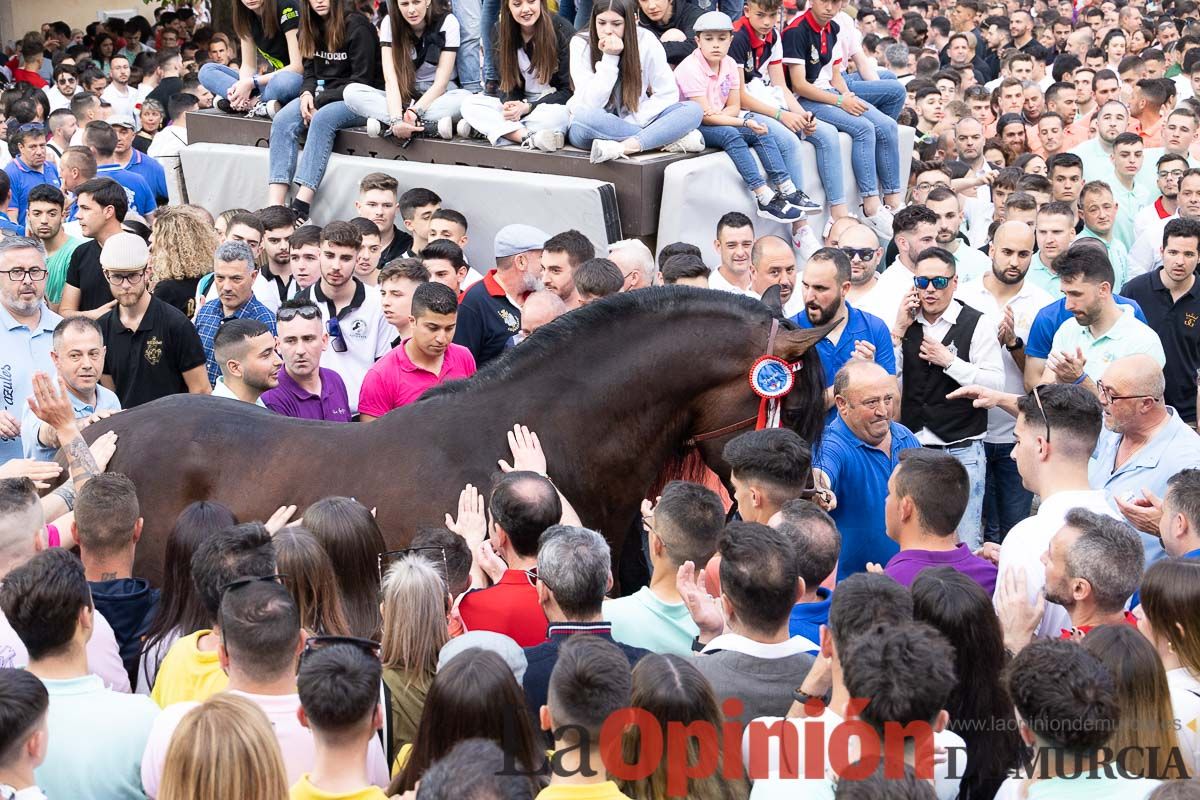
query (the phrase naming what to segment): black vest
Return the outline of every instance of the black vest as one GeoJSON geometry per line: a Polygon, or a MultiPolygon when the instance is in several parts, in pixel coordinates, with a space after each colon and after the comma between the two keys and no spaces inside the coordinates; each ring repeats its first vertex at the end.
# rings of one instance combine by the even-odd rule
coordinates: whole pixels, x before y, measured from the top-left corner
{"type": "MultiPolygon", "coordinates": [[[[960,384],[945,374],[942,368],[921,358],[919,353],[924,334],[924,326],[915,321],[907,330],[902,343],[903,368],[901,422],[915,433],[925,427],[949,444],[987,432],[987,410],[974,408],[972,399],[947,400],[946,395],[959,388],[960,384]]],[[[952,300],[961,306],[957,319],[941,343],[947,346],[954,345],[959,357],[968,361],[972,337],[983,314],[958,300],[952,300]]]]}

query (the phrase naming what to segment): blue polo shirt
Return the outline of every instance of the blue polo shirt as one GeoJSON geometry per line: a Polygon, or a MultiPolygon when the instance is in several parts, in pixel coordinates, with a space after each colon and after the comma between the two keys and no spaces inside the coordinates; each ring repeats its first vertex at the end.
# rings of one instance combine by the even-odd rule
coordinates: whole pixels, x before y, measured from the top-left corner
{"type": "Polygon", "coordinates": [[[117,164],[105,164],[97,167],[96,178],[109,178],[115,181],[125,189],[130,210],[134,211],[143,217],[155,211],[157,207],[153,192],[147,182],[139,175],[117,164]]]}
{"type": "Polygon", "coordinates": [[[1187,553],[1182,556],[1182,558],[1187,559],[1196,560],[1200,560],[1200,549],[1196,549],[1187,553]]]}
{"type": "Polygon", "coordinates": [[[28,204],[29,191],[37,185],[48,184],[58,187],[60,183],[60,177],[55,165],[47,160],[40,171],[32,170],[18,155],[4,168],[10,180],[11,190],[10,207],[18,210],[18,225],[23,233],[28,204]]]}
{"type": "MultiPolygon", "coordinates": [[[[42,423],[27,405],[21,420],[21,434],[24,457],[37,460],[48,461],[54,458],[57,449],[45,447],[38,442],[38,436],[42,423]]],[[[95,389],[96,393],[96,400],[94,405],[86,402],[69,391],[68,394],[76,419],[82,419],[100,411],[121,411],[121,404],[116,394],[103,386],[97,385],[95,389]]]]}
{"type": "MultiPolygon", "coordinates": [[[[1025,349],[1026,356],[1036,358],[1047,358],[1052,348],[1053,337],[1063,323],[1074,316],[1066,308],[1066,300],[1065,296],[1044,307],[1038,312],[1032,325],[1025,349]]],[[[1139,321],[1149,324],[1139,304],[1133,300],[1114,293],[1113,298],[1116,303],[1133,307],[1135,316],[1139,321]]]]}
{"type": "Polygon", "coordinates": [[[141,177],[147,184],[151,190],[157,202],[164,204],[168,202],[169,197],[165,174],[165,170],[157,160],[146,155],[135,149],[132,149],[132,156],[125,169],[130,172],[141,177]]]}
{"type": "MultiPolygon", "coordinates": [[[[39,321],[33,330],[15,320],[4,307],[0,304],[0,411],[6,411],[19,421],[27,405],[26,401],[32,391],[32,379],[34,372],[41,371],[49,374],[55,372],[51,356],[53,331],[62,318],[43,304],[39,321]]],[[[18,435],[10,438],[0,437],[0,463],[23,456],[21,437],[18,435]]]]}
{"type": "MultiPolygon", "coordinates": [[[[895,353],[892,344],[890,331],[885,321],[874,315],[854,308],[847,302],[843,302],[847,315],[847,322],[836,345],[826,336],[815,345],[824,370],[827,388],[833,385],[836,374],[853,355],[856,342],[861,340],[870,342],[875,348],[875,362],[892,375],[896,374],[895,353]]],[[[802,310],[790,319],[801,328],[813,328],[806,311],[802,310]]],[[[826,425],[832,423],[837,414],[835,407],[827,412],[826,425]]]]}
{"type": "Polygon", "coordinates": [[[521,310],[510,301],[504,289],[495,279],[495,269],[486,274],[483,279],[470,287],[463,296],[458,308],[457,323],[453,342],[470,349],[478,368],[500,356],[505,349],[512,346],[514,335],[520,331],[521,310]]]}
{"type": "Polygon", "coordinates": [[[826,474],[839,501],[831,514],[842,537],[842,548],[836,575],[839,581],[852,574],[865,571],[868,561],[884,564],[899,551],[897,544],[886,536],[884,509],[888,480],[903,450],[922,446],[912,432],[897,421],[891,423],[891,453],[887,454],[859,439],[839,417],[826,427],[812,464],[826,474]]]}
{"type": "Polygon", "coordinates": [[[789,637],[800,636],[812,642],[820,642],[820,627],[827,624],[832,600],[832,592],[828,589],[819,587],[816,592],[820,600],[810,603],[798,603],[794,606],[789,618],[789,637]]]}

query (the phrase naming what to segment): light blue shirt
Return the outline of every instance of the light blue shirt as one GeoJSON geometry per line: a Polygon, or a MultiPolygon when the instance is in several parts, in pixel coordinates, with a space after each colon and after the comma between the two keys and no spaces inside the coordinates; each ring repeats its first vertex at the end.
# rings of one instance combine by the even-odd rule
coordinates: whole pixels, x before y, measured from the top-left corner
{"type": "Polygon", "coordinates": [[[1096,239],[1106,245],[1111,265],[1113,269],[1115,282],[1112,291],[1117,294],[1129,277],[1129,249],[1115,233],[1115,223],[1111,241],[1106,241],[1085,225],[1083,229],[1077,236],[1075,241],[1085,237],[1096,239]]]}
{"type": "MultiPolygon", "coordinates": [[[[43,423],[27,405],[21,419],[21,433],[23,457],[43,461],[50,461],[58,450],[42,446],[38,440],[38,433],[43,423]]],[[[121,411],[120,402],[116,394],[104,387],[97,384],[95,388],[96,394],[96,404],[89,404],[75,396],[72,392],[68,391],[68,397],[74,410],[76,419],[86,418],[99,411],[121,411]]]]}
{"type": "Polygon", "coordinates": [[[642,587],[638,592],[632,595],[604,602],[602,615],[612,626],[612,636],[618,642],[664,654],[672,653],[687,658],[692,658],[692,640],[700,633],[684,603],[668,603],[660,599],[647,587],[642,587]]]}
{"type": "MultiPolygon", "coordinates": [[[[55,372],[51,356],[53,331],[62,318],[43,304],[39,321],[33,330],[15,320],[4,306],[0,304],[0,411],[8,411],[17,421],[21,420],[32,390],[32,376],[36,371],[55,372]]],[[[9,438],[0,437],[0,464],[10,459],[24,457],[20,435],[9,438]]]]}
{"type": "Polygon", "coordinates": [[[143,695],[118,693],[105,687],[100,677],[89,675],[79,678],[60,680],[43,680],[49,694],[48,726],[50,733],[46,759],[35,771],[36,783],[50,798],[104,798],[108,800],[145,800],[140,769],[143,754],[154,720],[161,709],[151,700],[143,695]]]}
{"type": "MultiPolygon", "coordinates": [[[[1101,433],[1089,464],[1089,483],[1092,488],[1105,491],[1111,508],[1118,511],[1114,498],[1119,497],[1126,500],[1143,497],[1142,488],[1150,489],[1159,497],[1165,497],[1167,480],[1173,475],[1184,469],[1200,467],[1200,436],[1180,418],[1173,408],[1168,407],[1169,421],[1136,453],[1117,470],[1112,469],[1123,436],[1105,428],[1101,433]]],[[[1146,550],[1147,564],[1152,563],[1165,555],[1158,538],[1142,533],[1141,537],[1146,550]]]]}

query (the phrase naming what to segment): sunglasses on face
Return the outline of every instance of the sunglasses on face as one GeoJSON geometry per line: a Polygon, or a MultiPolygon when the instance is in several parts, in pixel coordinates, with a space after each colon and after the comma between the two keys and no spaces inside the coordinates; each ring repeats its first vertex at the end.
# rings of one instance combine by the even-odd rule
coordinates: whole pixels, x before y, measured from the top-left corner
{"type": "Polygon", "coordinates": [[[320,310],[313,306],[305,306],[297,308],[291,307],[279,309],[277,313],[277,322],[289,321],[300,315],[301,319],[311,320],[320,318],[320,310]]]}
{"type": "Polygon", "coordinates": [[[852,261],[856,259],[865,262],[871,260],[876,252],[876,248],[863,248],[841,247],[842,252],[852,261]]]}
{"type": "Polygon", "coordinates": [[[327,322],[327,330],[332,339],[332,347],[335,352],[344,353],[349,349],[341,330],[339,320],[335,317],[331,317],[327,322]]]}
{"type": "Polygon", "coordinates": [[[919,276],[913,278],[915,287],[923,290],[928,288],[931,284],[935,290],[941,290],[946,289],[952,279],[951,277],[942,276],[930,277],[919,276]]]}

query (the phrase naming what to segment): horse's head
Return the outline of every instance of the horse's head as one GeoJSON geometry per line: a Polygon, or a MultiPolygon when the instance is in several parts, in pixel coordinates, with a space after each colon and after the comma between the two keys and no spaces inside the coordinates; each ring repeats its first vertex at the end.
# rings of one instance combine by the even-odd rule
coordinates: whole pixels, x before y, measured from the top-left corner
{"type": "Polygon", "coordinates": [[[708,467],[728,482],[728,468],[722,457],[723,446],[732,438],[755,427],[761,400],[751,387],[749,380],[750,369],[762,355],[773,355],[791,365],[799,364],[800,368],[793,372],[794,386],[780,403],[780,424],[795,431],[815,448],[820,439],[826,412],[824,399],[825,375],[815,346],[837,322],[819,328],[803,329],[778,316],[763,317],[761,325],[755,325],[753,335],[746,337],[744,354],[730,364],[730,379],[697,398],[692,417],[694,422],[690,435],[708,467]]]}

